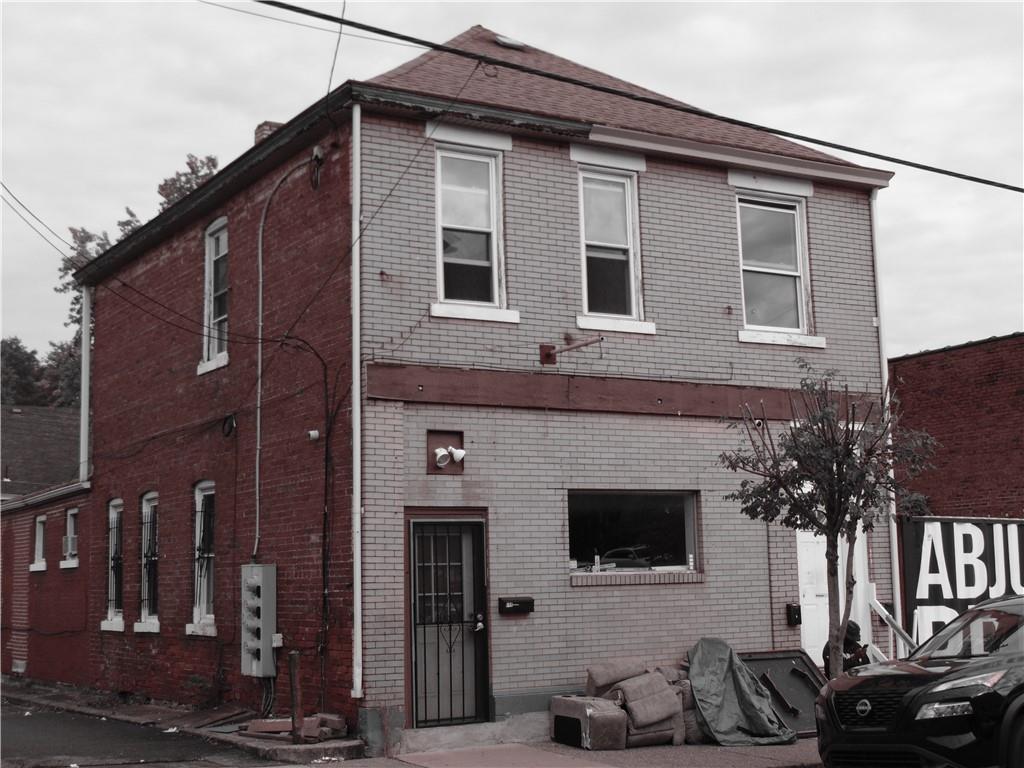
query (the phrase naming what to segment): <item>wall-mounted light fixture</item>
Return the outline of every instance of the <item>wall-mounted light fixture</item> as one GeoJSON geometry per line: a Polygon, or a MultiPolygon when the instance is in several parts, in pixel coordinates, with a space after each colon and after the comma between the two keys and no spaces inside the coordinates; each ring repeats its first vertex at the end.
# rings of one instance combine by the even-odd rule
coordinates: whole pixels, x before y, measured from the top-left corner
{"type": "Polygon", "coordinates": [[[463,433],[454,431],[428,430],[426,438],[427,459],[426,474],[462,474],[464,470],[464,463],[466,452],[463,447],[464,443],[463,433]]]}

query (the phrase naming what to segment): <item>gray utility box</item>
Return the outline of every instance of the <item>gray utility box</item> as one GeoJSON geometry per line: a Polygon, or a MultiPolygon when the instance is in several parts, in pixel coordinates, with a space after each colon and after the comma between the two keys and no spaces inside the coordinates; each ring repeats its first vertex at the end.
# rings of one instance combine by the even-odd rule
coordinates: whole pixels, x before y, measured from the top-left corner
{"type": "Polygon", "coordinates": [[[261,677],[276,677],[273,644],[273,637],[276,632],[276,566],[265,564],[248,564],[241,566],[241,673],[248,676],[261,677]]]}

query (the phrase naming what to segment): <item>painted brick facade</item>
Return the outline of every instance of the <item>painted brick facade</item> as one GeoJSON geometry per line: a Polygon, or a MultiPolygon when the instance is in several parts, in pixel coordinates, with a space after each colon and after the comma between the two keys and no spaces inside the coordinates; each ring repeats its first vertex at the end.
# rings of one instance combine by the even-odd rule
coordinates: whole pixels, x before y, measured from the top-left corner
{"type": "MultiPolygon", "coordinates": [[[[719,635],[740,651],[798,647],[801,630],[786,625],[785,604],[801,601],[794,533],[751,521],[723,498],[739,480],[718,466],[718,455],[740,443],[721,413],[651,415],[623,410],[548,407],[541,401],[522,407],[392,399],[358,388],[363,434],[353,436],[351,414],[350,197],[361,199],[361,373],[381,364],[432,366],[451,372],[552,373],[590,382],[611,379],[783,390],[799,384],[798,356],[822,369],[835,368],[854,390],[876,394],[881,386],[869,191],[865,187],[817,180],[806,204],[811,330],[825,348],[740,342],[743,319],[736,194],[727,167],[650,153],[636,178],[645,316],[655,335],[606,331],[602,342],[559,357],[556,369],[541,368],[538,347],[593,335],[576,327],[582,303],[578,166],[567,138],[516,127],[501,160],[502,229],[507,307],[520,313],[517,324],[433,317],[429,306],[437,300],[435,144],[425,136],[425,115],[399,117],[367,98],[361,110],[361,188],[351,192],[354,140],[346,124],[327,151],[318,189],[311,188],[306,170],[289,177],[276,193],[264,237],[264,339],[290,338],[265,345],[258,561],[278,566],[278,628],[286,650],[300,650],[307,707],[333,708],[383,728],[411,723],[408,515],[433,513],[439,518],[467,512],[485,521],[487,676],[492,717],[545,707],[547,693],[579,689],[586,664],[627,654],[654,663],[676,661],[700,636],[719,635]],[[690,491],[698,497],[696,569],[608,574],[570,574],[567,506],[570,491],[690,491]],[[354,701],[351,523],[353,439],[362,445],[363,702],[354,701]],[[467,456],[463,475],[426,474],[426,431],[462,432],[467,456]],[[530,594],[536,611],[513,619],[496,613],[497,597],[530,594]],[[340,409],[329,442],[324,437],[325,386],[340,409]]],[[[295,119],[288,158],[230,177],[236,185],[207,204],[169,232],[143,233],[160,241],[121,261],[116,246],[96,284],[91,492],[81,526],[92,566],[80,575],[86,632],[75,682],[201,704],[230,700],[258,708],[261,685],[239,674],[239,568],[256,550],[255,457],[257,234],[264,203],[283,173],[309,158],[315,137],[302,134],[295,119]],[[197,376],[202,344],[205,228],[222,215],[229,222],[229,364],[197,376]],[[195,485],[203,480],[216,484],[215,636],[192,636],[195,485]],[[159,493],[159,632],[140,629],[141,499],[159,493]],[[123,500],[124,630],[98,629],[107,612],[107,509],[111,499],[123,500]]],[[[44,627],[46,616],[16,603],[4,608],[4,669],[33,642],[24,623],[44,627]]],[[[887,538],[880,531],[870,539],[868,572],[882,600],[891,598],[887,538]]],[[[28,574],[6,568],[25,548],[22,516],[5,516],[5,586],[28,574]]],[[[820,153],[791,145],[790,161],[822,162],[820,153]]],[[[763,153],[782,140],[771,138],[752,148],[763,153]]]]}

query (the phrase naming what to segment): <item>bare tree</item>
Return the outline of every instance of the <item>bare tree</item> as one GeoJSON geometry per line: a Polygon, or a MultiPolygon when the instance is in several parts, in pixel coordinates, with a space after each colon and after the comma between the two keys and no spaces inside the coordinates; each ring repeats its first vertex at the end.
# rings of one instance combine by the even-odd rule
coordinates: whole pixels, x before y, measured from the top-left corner
{"type": "Polygon", "coordinates": [[[853,553],[858,533],[869,533],[878,522],[888,519],[890,500],[895,497],[897,514],[918,514],[927,510],[926,498],[909,490],[903,482],[925,470],[936,443],[927,433],[900,428],[898,403],[890,391],[876,396],[852,395],[847,386],[836,386],[836,371],[816,372],[806,361],[797,360],[802,372],[800,387],[790,398],[790,422],[773,429],[763,409],[744,405],[736,425],[744,434],[744,446],[721,454],[718,462],[728,469],[754,476],[742,480],[738,490],[727,495],[725,499],[738,502],[749,517],[824,536],[826,544],[826,567],[829,608],[829,676],[842,673],[842,650],[848,625],[854,586],[853,553]],[[840,538],[846,545],[845,608],[840,617],[838,573],[840,538]]]}

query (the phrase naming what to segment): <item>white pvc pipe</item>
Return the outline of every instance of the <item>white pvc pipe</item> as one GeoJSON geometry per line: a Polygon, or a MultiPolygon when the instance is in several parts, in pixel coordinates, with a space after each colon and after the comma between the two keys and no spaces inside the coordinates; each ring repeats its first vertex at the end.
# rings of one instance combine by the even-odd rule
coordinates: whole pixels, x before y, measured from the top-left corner
{"type": "MultiPolygon", "coordinates": [[[[881,384],[883,395],[887,392],[889,380],[888,371],[888,364],[883,332],[882,313],[882,295],[880,278],[875,204],[878,190],[873,188],[870,199],[870,216],[876,304],[876,314],[878,321],[878,339],[881,377],[881,384]]],[[[899,566],[898,537],[895,516],[895,498],[890,498],[889,519],[888,523],[890,554],[890,565],[894,614],[899,622],[903,614],[902,605],[902,589],[899,566]]],[[[902,648],[904,642],[897,636],[893,655],[898,658],[909,652],[910,648],[902,648]]]]}
{"type": "Polygon", "coordinates": [[[90,450],[90,438],[91,422],[90,418],[91,362],[91,335],[92,289],[87,286],[82,286],[80,348],[80,430],[79,453],[79,482],[88,482],[91,473],[90,450]]]}
{"type": "Polygon", "coordinates": [[[362,589],[361,568],[362,554],[361,453],[362,439],[361,416],[361,304],[360,300],[361,288],[360,270],[361,264],[361,105],[353,103],[352,112],[351,166],[351,272],[350,276],[352,337],[351,350],[352,379],[350,393],[351,401],[352,463],[352,501],[351,510],[353,589],[352,667],[354,677],[350,696],[354,699],[363,699],[363,660],[362,589]]]}

